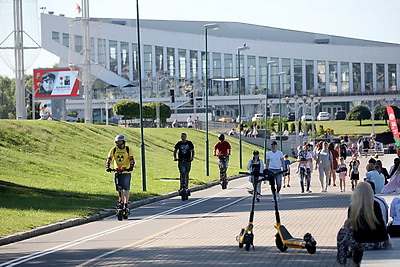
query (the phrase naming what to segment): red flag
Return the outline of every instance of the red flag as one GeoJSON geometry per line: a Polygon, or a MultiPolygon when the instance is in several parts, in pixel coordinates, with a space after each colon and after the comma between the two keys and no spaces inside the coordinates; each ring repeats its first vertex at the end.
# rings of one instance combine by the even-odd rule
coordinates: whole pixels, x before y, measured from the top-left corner
{"type": "Polygon", "coordinates": [[[82,10],[79,4],[77,2],[76,4],[76,8],[78,12],[79,15],[81,11],[82,10]]]}
{"type": "Polygon", "coordinates": [[[387,105],[386,108],[388,115],[389,119],[389,123],[391,130],[392,131],[394,140],[395,140],[396,146],[400,147],[400,138],[397,123],[393,108],[391,106],[387,105]]]}

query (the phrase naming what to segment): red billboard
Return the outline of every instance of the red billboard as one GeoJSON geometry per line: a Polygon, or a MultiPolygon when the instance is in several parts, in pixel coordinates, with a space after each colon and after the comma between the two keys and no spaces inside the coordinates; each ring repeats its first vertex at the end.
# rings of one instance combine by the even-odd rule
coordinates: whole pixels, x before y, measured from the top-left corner
{"type": "Polygon", "coordinates": [[[66,98],[75,97],[79,97],[79,81],[77,78],[78,74],[78,70],[75,70],[58,68],[56,69],[34,69],[34,82],[35,98],[55,98],[62,97],[66,98]]]}

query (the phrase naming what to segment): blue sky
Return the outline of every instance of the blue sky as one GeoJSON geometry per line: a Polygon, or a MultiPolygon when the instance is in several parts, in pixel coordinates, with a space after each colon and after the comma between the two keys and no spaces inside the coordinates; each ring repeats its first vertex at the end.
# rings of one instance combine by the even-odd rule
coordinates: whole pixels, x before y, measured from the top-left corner
{"type": "MultiPolygon", "coordinates": [[[[400,0],[280,0],[200,0],[139,0],[140,18],[145,19],[185,20],[220,21],[233,21],[296,30],[328,34],[363,39],[395,43],[400,43],[400,29],[397,17],[400,9],[400,0]]],[[[90,17],[136,18],[136,0],[90,0],[90,17]]],[[[38,7],[46,7],[46,11],[54,11],[56,15],[61,13],[71,17],[79,16],[76,10],[76,3],[82,3],[78,0],[38,0],[38,7]]],[[[46,52],[41,52],[33,67],[51,67],[59,59],[46,52]]],[[[0,61],[0,75],[13,76],[12,72],[6,70],[0,61]]]]}

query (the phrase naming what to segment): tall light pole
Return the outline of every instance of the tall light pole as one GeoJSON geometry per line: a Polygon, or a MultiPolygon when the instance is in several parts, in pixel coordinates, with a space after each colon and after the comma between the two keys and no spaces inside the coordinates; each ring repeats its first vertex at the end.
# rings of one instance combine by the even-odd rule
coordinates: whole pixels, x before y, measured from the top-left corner
{"type": "Polygon", "coordinates": [[[142,179],[142,190],[146,192],[146,176],[145,155],[145,145],[144,141],[143,120],[143,100],[141,72],[141,47],[140,36],[140,32],[139,5],[139,0],[136,0],[136,6],[137,16],[136,21],[138,49],[138,69],[139,91],[139,103],[140,121],[141,143],[141,157],[142,179]]]}
{"type": "Polygon", "coordinates": [[[264,145],[264,162],[266,162],[266,154],[267,142],[268,124],[268,103],[267,105],[268,98],[268,94],[270,79],[270,69],[271,65],[275,64],[277,62],[273,61],[267,61],[267,83],[266,87],[265,106],[265,126],[264,145]]]}
{"type": "Polygon", "coordinates": [[[215,30],[219,29],[219,25],[214,23],[210,23],[212,24],[206,24],[204,25],[205,31],[205,65],[206,63],[205,69],[206,73],[205,82],[205,112],[206,132],[206,176],[209,176],[209,131],[208,112],[208,104],[209,106],[208,99],[208,93],[209,95],[208,88],[209,77],[208,68],[209,64],[208,63],[208,30],[215,30]]]}
{"type": "Polygon", "coordinates": [[[282,123],[281,100],[281,91],[283,87],[282,80],[282,76],[286,74],[286,72],[280,72],[278,73],[279,79],[279,95],[278,93],[279,99],[279,112],[280,116],[279,121],[279,126],[280,144],[280,149],[283,150],[282,145],[282,123]]]}
{"type": "Polygon", "coordinates": [[[242,138],[241,129],[242,125],[241,122],[242,114],[241,109],[242,111],[241,100],[241,84],[240,65],[240,53],[246,51],[250,49],[245,43],[243,46],[237,48],[238,72],[238,102],[239,118],[240,122],[239,127],[239,168],[242,169],[242,138]]]}

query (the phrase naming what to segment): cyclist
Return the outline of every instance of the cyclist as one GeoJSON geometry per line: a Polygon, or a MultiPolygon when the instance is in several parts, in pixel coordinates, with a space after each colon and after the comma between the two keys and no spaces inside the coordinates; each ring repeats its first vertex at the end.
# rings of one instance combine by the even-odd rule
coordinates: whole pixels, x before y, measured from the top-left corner
{"type": "Polygon", "coordinates": [[[130,192],[131,172],[135,164],[134,158],[132,152],[126,144],[126,139],[124,135],[120,134],[115,137],[115,142],[116,146],[110,149],[106,162],[106,171],[109,172],[114,171],[110,167],[111,162],[114,160],[114,169],[118,170],[119,169],[123,170],[121,174],[115,173],[114,176],[114,180],[118,194],[119,199],[118,204],[118,208],[127,210],[129,214],[128,202],[129,203],[130,192]]]}
{"type": "Polygon", "coordinates": [[[228,169],[229,157],[231,153],[231,147],[228,141],[225,141],[225,137],[224,134],[220,134],[218,137],[219,141],[214,145],[213,152],[214,156],[218,156],[218,160],[218,165],[220,169],[225,169],[225,173],[228,169]],[[218,155],[217,154],[217,149],[218,151],[218,155]]]}
{"type": "Polygon", "coordinates": [[[180,173],[181,188],[179,189],[187,189],[188,185],[189,178],[189,174],[191,167],[191,162],[193,161],[195,152],[194,151],[194,146],[192,142],[188,140],[187,141],[187,137],[186,133],[182,133],[181,136],[181,141],[177,142],[174,148],[173,157],[174,157],[174,161],[178,161],[178,166],[180,173]],[[177,155],[177,151],[178,153],[178,158],[177,155]]]}

